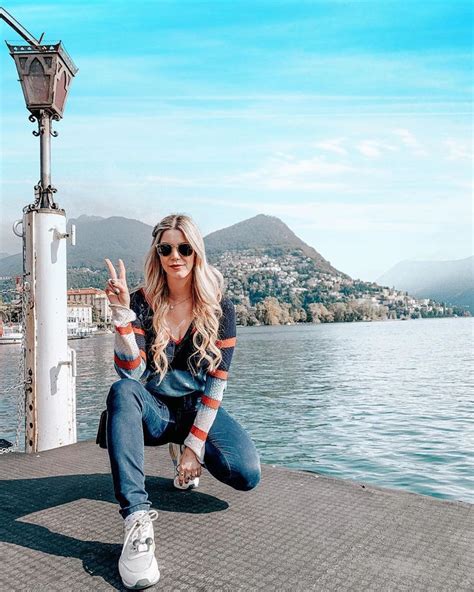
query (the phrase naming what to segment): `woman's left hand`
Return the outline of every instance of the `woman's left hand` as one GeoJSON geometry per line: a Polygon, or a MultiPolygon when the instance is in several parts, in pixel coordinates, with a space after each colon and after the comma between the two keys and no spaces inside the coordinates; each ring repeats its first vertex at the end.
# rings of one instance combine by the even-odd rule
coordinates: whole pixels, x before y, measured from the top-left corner
{"type": "Polygon", "coordinates": [[[184,450],[181,456],[179,468],[178,479],[180,485],[182,486],[188,483],[190,479],[194,479],[196,477],[200,477],[202,469],[201,465],[192,449],[185,446],[184,450]]]}

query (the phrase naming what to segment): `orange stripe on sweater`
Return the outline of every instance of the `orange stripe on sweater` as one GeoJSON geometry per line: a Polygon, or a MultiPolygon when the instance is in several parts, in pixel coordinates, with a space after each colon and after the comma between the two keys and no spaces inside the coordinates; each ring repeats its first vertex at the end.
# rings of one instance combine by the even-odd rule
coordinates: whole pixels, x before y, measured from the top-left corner
{"type": "Polygon", "coordinates": [[[207,437],[207,433],[193,425],[191,428],[190,432],[199,439],[203,441],[205,441],[207,437]]]}
{"type": "Polygon", "coordinates": [[[128,361],[122,360],[116,355],[114,355],[114,360],[117,365],[118,366],[123,369],[131,370],[135,369],[139,367],[141,363],[141,358],[140,356],[135,359],[136,360],[128,361]]]}
{"type": "Polygon", "coordinates": [[[227,380],[228,376],[228,372],[223,370],[216,369],[216,370],[208,372],[208,375],[213,377],[218,378],[225,380],[227,380]]]}
{"type": "Polygon", "coordinates": [[[116,332],[120,334],[121,335],[125,335],[133,333],[133,330],[130,322],[127,325],[123,327],[119,326],[116,327],[116,332]]]}
{"type": "Polygon", "coordinates": [[[218,340],[216,341],[216,345],[220,348],[222,348],[235,347],[236,343],[236,337],[232,337],[224,340],[218,340]]]}
{"type": "Polygon", "coordinates": [[[142,329],[133,327],[133,332],[136,334],[143,335],[143,336],[145,335],[145,331],[142,329]]]}
{"type": "Polygon", "coordinates": [[[147,356],[145,351],[141,350],[139,350],[141,358],[146,362],[147,360],[147,356]]]}
{"type": "Polygon", "coordinates": [[[201,399],[201,402],[205,405],[213,409],[218,409],[220,405],[220,401],[211,398],[205,395],[203,395],[201,399]]]}

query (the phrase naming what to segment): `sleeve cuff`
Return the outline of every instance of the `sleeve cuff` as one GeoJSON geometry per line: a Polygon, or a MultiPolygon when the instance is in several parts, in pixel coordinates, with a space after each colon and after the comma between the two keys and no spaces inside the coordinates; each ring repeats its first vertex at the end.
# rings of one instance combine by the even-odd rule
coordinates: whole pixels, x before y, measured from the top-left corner
{"type": "Polygon", "coordinates": [[[194,452],[199,460],[200,464],[204,464],[205,442],[197,438],[194,434],[190,433],[184,441],[184,444],[194,452]]]}
{"type": "Polygon", "coordinates": [[[123,327],[136,320],[136,313],[131,309],[121,305],[115,304],[110,304],[112,315],[112,320],[113,324],[117,327],[123,327]]]}

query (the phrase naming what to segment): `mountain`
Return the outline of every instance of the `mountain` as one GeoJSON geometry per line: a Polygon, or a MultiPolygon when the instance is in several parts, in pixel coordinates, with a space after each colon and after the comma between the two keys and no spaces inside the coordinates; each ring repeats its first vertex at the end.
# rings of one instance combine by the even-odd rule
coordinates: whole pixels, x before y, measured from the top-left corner
{"type": "MultiPolygon", "coordinates": [[[[76,246],[68,246],[68,268],[88,268],[92,270],[104,270],[104,258],[108,257],[115,262],[120,258],[124,260],[128,270],[138,274],[142,272],[145,255],[151,242],[152,227],[137,220],[120,217],[106,218],[82,215],[78,218],[69,220],[67,227],[69,231],[71,224],[76,224],[76,246]]],[[[215,260],[224,252],[249,251],[274,253],[276,256],[296,250],[313,261],[317,270],[323,272],[348,278],[349,276],[337,270],[313,248],[300,239],[277,217],[261,214],[205,236],[206,250],[210,260],[215,260]]],[[[0,276],[21,274],[21,254],[10,256],[0,261],[0,276]]]]}
{"type": "Polygon", "coordinates": [[[460,260],[444,261],[413,261],[407,260],[399,263],[377,279],[378,285],[393,286],[400,290],[408,291],[412,295],[418,298],[430,298],[439,302],[461,306],[469,306],[470,312],[474,311],[474,255],[460,260]]]}
{"type": "MultiPolygon", "coordinates": [[[[68,245],[67,255],[68,259],[68,268],[88,268],[94,270],[105,270],[104,258],[108,257],[115,263],[120,257],[126,262],[127,270],[141,274],[145,255],[151,243],[151,233],[153,227],[136,220],[120,217],[103,218],[83,215],[76,219],[70,219],[66,225],[69,232],[72,224],[76,224],[76,246],[68,245]]],[[[22,269],[22,258],[20,253],[0,260],[0,276],[20,274],[22,269]]]]}
{"type": "Polygon", "coordinates": [[[0,259],[0,276],[13,276],[18,275],[22,273],[22,257],[21,253],[13,255],[9,255],[5,257],[0,259]]]}
{"type": "Polygon", "coordinates": [[[297,237],[291,229],[277,217],[260,214],[256,216],[210,234],[205,237],[206,250],[210,260],[214,259],[225,252],[239,252],[252,250],[260,252],[265,251],[276,255],[290,252],[295,250],[299,250],[313,261],[317,270],[323,272],[348,278],[350,277],[337,270],[313,248],[297,237]]]}
{"type": "Polygon", "coordinates": [[[89,215],[84,214],[75,219],[71,219],[70,222],[73,223],[81,222],[79,223],[102,221],[106,219],[104,217],[89,215]]]}
{"type": "MultiPolygon", "coordinates": [[[[456,302],[473,304],[472,273],[473,258],[451,262],[403,262],[379,279],[379,284],[398,287],[402,292],[383,289],[374,282],[355,280],[334,268],[322,255],[295,235],[293,231],[277,217],[261,214],[207,235],[204,239],[209,261],[219,269],[225,278],[225,292],[239,308],[240,324],[304,322],[311,319],[315,322],[370,320],[385,318],[417,318],[462,315],[467,311],[456,308],[456,302]],[[452,304],[450,309],[432,302],[413,301],[412,296],[425,297],[452,304]]],[[[68,287],[92,287],[103,288],[109,276],[103,259],[108,256],[114,263],[121,257],[126,264],[128,285],[132,288],[142,281],[144,259],[151,243],[152,226],[136,220],[116,216],[108,218],[84,215],[68,222],[68,230],[73,222],[76,226],[76,246],[68,245],[68,287]]],[[[12,281],[1,277],[21,274],[21,255],[12,255],[0,260],[0,289],[5,301],[10,301],[13,292],[12,281]]]]}
{"type": "Polygon", "coordinates": [[[144,259],[151,243],[151,234],[153,227],[137,220],[114,216],[109,218],[102,218],[94,216],[80,216],[79,218],[70,220],[67,226],[69,231],[72,224],[76,224],[76,246],[68,246],[68,267],[83,267],[100,270],[105,269],[104,257],[109,257],[115,264],[120,257],[126,264],[127,270],[139,272],[143,269],[144,259]]]}

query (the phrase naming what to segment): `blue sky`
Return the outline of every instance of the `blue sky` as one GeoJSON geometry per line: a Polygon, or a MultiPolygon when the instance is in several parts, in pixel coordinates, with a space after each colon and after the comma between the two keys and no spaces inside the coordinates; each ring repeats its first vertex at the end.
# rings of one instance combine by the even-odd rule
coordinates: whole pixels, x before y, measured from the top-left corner
{"type": "MultiPolygon", "coordinates": [[[[124,2],[21,2],[4,0],[2,5],[36,37],[46,30],[45,40],[62,40],[79,69],[71,89],[64,119],[55,125],[60,135],[53,142],[53,183],[58,189],[57,200],[71,218],[85,214],[130,216],[152,224],[171,211],[185,211],[194,217],[205,234],[261,213],[276,215],[335,266],[355,278],[373,280],[403,259],[458,259],[472,255],[472,10],[469,1],[314,0],[243,0],[124,2]]],[[[39,149],[31,131],[14,65],[5,46],[0,57],[1,99],[1,226],[0,251],[18,252],[21,246],[9,228],[33,196],[33,186],[39,178],[39,149]]],[[[16,34],[2,23],[1,39],[16,40],[16,34]]]]}

